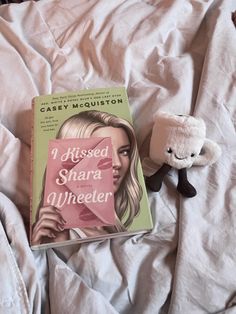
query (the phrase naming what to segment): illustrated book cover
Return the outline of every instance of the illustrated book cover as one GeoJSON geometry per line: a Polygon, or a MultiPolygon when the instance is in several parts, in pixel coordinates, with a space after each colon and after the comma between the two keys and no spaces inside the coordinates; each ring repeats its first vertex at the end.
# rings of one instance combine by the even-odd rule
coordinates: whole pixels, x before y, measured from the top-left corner
{"type": "Polygon", "coordinates": [[[32,188],[31,197],[30,244],[32,249],[36,249],[66,245],[78,242],[86,242],[115,237],[147,232],[152,229],[152,219],[137,147],[136,139],[129,107],[129,103],[125,87],[103,88],[38,96],[33,99],[32,108],[31,183],[32,188]]]}

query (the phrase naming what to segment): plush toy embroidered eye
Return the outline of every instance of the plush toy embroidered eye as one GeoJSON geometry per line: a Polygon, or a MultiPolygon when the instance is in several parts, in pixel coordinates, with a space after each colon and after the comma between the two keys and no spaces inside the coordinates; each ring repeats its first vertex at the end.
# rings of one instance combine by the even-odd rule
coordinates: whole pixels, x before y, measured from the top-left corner
{"type": "Polygon", "coordinates": [[[211,140],[206,138],[206,127],[204,121],[200,118],[196,118],[192,116],[182,115],[176,115],[164,112],[159,112],[156,116],[150,140],[149,157],[144,158],[142,162],[144,173],[146,177],[146,185],[153,191],[159,191],[161,187],[164,176],[173,168],[178,169],[178,182],[177,189],[184,197],[192,197],[197,194],[196,190],[188,180],[187,175],[187,169],[194,165],[203,166],[209,165],[215,162],[221,155],[221,150],[219,146],[211,140]]]}

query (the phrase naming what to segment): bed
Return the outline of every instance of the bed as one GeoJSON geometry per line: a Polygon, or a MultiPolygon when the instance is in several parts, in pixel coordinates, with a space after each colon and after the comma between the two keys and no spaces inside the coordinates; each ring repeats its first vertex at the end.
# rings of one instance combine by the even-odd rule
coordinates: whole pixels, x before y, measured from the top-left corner
{"type": "Polygon", "coordinates": [[[1,243],[0,264],[0,313],[111,313],[138,314],[167,313],[171,314],[236,313],[236,164],[236,131],[236,29],[232,17],[236,4],[234,0],[174,0],[119,0],[113,1],[99,0],[43,0],[0,5],[0,72],[1,76],[0,93],[0,153],[0,239],[1,243]],[[196,198],[182,198],[175,189],[177,176],[174,171],[167,177],[160,192],[147,191],[154,223],[153,230],[147,234],[45,250],[31,251],[27,239],[27,229],[29,216],[30,174],[31,101],[34,96],[51,93],[111,86],[126,86],[140,152],[144,150],[146,138],[152,129],[153,119],[159,110],[177,114],[186,114],[203,118],[207,128],[207,136],[219,144],[223,154],[216,163],[208,167],[190,168],[189,175],[198,192],[196,198]]]}

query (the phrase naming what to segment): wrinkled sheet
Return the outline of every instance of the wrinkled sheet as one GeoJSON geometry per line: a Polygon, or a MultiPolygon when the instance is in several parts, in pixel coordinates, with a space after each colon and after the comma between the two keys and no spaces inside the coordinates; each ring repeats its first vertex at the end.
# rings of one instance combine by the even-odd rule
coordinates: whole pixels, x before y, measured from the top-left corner
{"type": "Polygon", "coordinates": [[[232,12],[236,10],[235,0],[173,0],[131,0],[127,1],[91,0],[42,0],[0,6],[0,119],[0,148],[1,152],[0,169],[0,237],[1,241],[0,264],[0,313],[148,313],[190,314],[213,313],[236,313],[236,169],[235,165],[236,149],[235,123],[236,117],[236,30],[231,18],[232,12]],[[29,192],[31,99],[37,95],[58,92],[110,86],[126,86],[140,150],[145,150],[146,138],[150,132],[155,114],[159,109],[178,114],[189,114],[203,118],[207,127],[207,137],[217,142],[223,151],[219,161],[211,166],[189,169],[189,179],[197,190],[197,197],[185,200],[176,191],[177,175],[174,171],[167,177],[159,193],[148,192],[154,223],[153,231],[148,234],[33,252],[29,249],[22,216],[26,225],[29,211],[29,192]]]}

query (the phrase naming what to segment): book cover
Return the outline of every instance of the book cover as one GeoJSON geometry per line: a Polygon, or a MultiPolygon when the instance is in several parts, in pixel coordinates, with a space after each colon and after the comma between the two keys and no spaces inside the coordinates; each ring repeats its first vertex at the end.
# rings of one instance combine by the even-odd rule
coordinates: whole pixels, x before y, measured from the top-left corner
{"type": "Polygon", "coordinates": [[[71,243],[92,241],[107,238],[146,232],[152,229],[152,219],[137,147],[136,139],[129,108],[128,98],[124,86],[115,88],[104,88],[39,96],[33,98],[32,111],[32,143],[31,147],[32,159],[31,183],[32,188],[31,199],[31,215],[30,244],[33,249],[66,245],[71,243]]]}
{"type": "Polygon", "coordinates": [[[112,148],[110,138],[99,138],[95,137],[86,139],[58,139],[49,141],[47,166],[46,170],[45,187],[43,199],[43,206],[52,206],[60,210],[62,218],[65,220],[64,229],[102,226],[115,225],[115,215],[113,185],[112,160],[112,148]]]}

